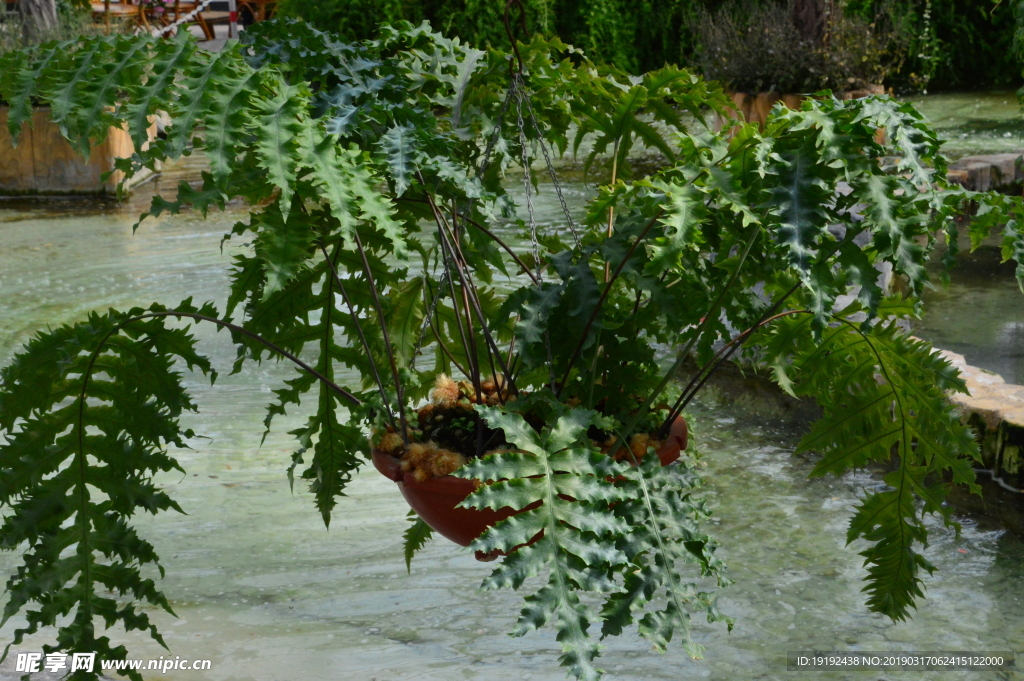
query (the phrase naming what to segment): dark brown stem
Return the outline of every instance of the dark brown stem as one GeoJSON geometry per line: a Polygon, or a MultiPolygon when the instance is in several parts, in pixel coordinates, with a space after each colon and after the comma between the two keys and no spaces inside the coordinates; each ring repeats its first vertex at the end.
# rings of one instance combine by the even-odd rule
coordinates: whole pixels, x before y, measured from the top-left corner
{"type": "Polygon", "coordinates": [[[452,255],[452,260],[463,288],[463,293],[467,303],[471,302],[478,318],[485,338],[485,346],[492,369],[496,373],[493,362],[495,357],[501,366],[505,379],[508,383],[511,390],[518,393],[513,379],[498,347],[491,334],[470,274],[463,266],[465,260],[455,236],[448,227],[447,222],[428,192],[427,199],[432,210],[442,243],[442,247],[447,249],[452,255]]]}
{"type": "Polygon", "coordinates": [[[555,391],[556,397],[560,396],[562,391],[567,383],[572,368],[580,354],[590,331],[612,287],[636,249],[659,218],[664,213],[664,209],[660,209],[656,215],[650,220],[636,239],[612,275],[608,280],[596,305],[582,332],[581,337],[569,359],[565,372],[560,383],[555,391]]]}
{"type": "Polygon", "coordinates": [[[680,416],[682,412],[711,377],[746,341],[756,330],[780,318],[796,314],[809,313],[805,310],[793,310],[774,315],[762,320],[739,335],[720,349],[714,358],[702,367],[698,371],[684,389],[674,405],[670,408],[669,413],[659,430],[659,434],[664,435],[674,420],[680,416]],[[694,387],[699,378],[699,383],[694,387]]]}
{"type": "MultiPolygon", "coordinates": [[[[436,313],[433,318],[428,320],[428,324],[439,346],[455,367],[464,375],[468,377],[470,374],[459,364],[454,356],[444,343],[441,336],[440,329],[440,322],[437,322],[437,317],[436,313]],[[438,324],[435,328],[435,321],[438,324]]],[[[428,279],[426,282],[427,289],[430,295],[434,295],[428,279]]],[[[441,295],[440,290],[438,295],[441,295]]]]}
{"type": "Polygon", "coordinates": [[[654,401],[662,393],[694,346],[714,318],[718,315],[727,294],[737,280],[740,272],[755,242],[760,234],[759,230],[755,229],[744,247],[736,266],[725,286],[719,293],[712,305],[695,332],[675,361],[623,430],[624,434],[620,441],[616,442],[611,448],[607,455],[614,457],[620,447],[632,434],[640,420],[647,414],[654,401]]]}
{"type": "Polygon", "coordinates": [[[391,346],[386,321],[375,284],[370,265],[357,230],[353,229],[352,233],[354,242],[360,255],[364,271],[372,297],[382,333],[385,348],[389,361],[397,395],[399,418],[401,429],[401,435],[405,444],[409,444],[408,433],[408,426],[405,411],[404,392],[393,350],[391,346]]]}
{"type": "Polygon", "coordinates": [[[521,0],[507,0],[503,20],[504,26],[512,48],[515,58],[515,64],[518,68],[517,72],[513,67],[515,65],[510,61],[509,67],[510,73],[514,73],[518,72],[520,75],[524,73],[524,64],[517,45],[517,40],[512,27],[511,13],[511,9],[513,5],[517,6],[519,10],[519,21],[520,27],[523,33],[527,32],[525,17],[525,8],[521,0]]]}
{"type": "MultiPolygon", "coordinates": [[[[507,243],[500,238],[477,221],[464,215],[458,217],[464,222],[473,226],[481,231],[506,251],[513,259],[516,263],[531,279],[536,284],[540,283],[536,276],[507,243]]],[[[430,204],[431,200],[423,199],[406,198],[404,197],[399,200],[405,201],[430,204]]]]}
{"type": "MultiPolygon", "coordinates": [[[[501,355],[495,343],[491,341],[486,321],[482,317],[476,287],[468,270],[465,270],[465,276],[466,282],[472,289],[462,288],[465,297],[470,290],[473,300],[473,305],[480,317],[481,326],[485,336],[485,347],[491,376],[496,378],[498,374],[494,359],[494,353],[497,353],[499,363],[501,363],[501,355]]],[[[451,212],[453,229],[450,230],[450,238],[454,242],[460,265],[466,261],[459,244],[460,231],[457,222],[458,216],[454,204],[451,212]]],[[[500,390],[498,394],[500,400],[500,390]]]]}
{"type": "MultiPolygon", "coordinates": [[[[393,428],[396,426],[394,416],[390,409],[389,402],[385,387],[377,369],[370,346],[364,334],[357,314],[346,291],[332,258],[328,254],[322,240],[318,245],[330,269],[334,281],[346,305],[370,364],[372,372],[384,405],[388,407],[387,416],[393,428]]],[[[334,256],[337,257],[337,250],[341,250],[339,245],[334,256]]]]}
{"type": "Polygon", "coordinates": [[[254,333],[234,324],[212,317],[195,313],[190,313],[173,310],[162,312],[148,313],[134,317],[123,322],[118,326],[123,327],[129,323],[143,319],[172,316],[191,318],[200,321],[207,321],[229,329],[234,332],[253,339],[286,358],[323,383],[331,389],[354,405],[359,405],[363,403],[351,393],[337,385],[332,381],[288,351],[254,333]]]}
{"type": "Polygon", "coordinates": [[[430,327],[439,346],[455,367],[464,375],[469,376],[469,373],[459,364],[454,356],[444,343],[438,330],[431,322],[430,327]]]}

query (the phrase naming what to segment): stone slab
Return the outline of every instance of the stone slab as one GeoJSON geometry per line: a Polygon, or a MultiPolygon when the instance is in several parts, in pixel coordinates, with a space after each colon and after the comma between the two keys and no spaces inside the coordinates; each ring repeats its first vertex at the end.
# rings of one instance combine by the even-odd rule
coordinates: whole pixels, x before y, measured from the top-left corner
{"type": "Polygon", "coordinates": [[[966,156],[950,164],[946,178],[951,182],[959,184],[972,191],[1008,190],[1016,188],[1019,184],[1024,183],[1024,151],[985,155],[966,156]]]}
{"type": "Polygon", "coordinates": [[[973,427],[982,452],[983,464],[991,470],[993,477],[1005,486],[1020,491],[1024,491],[1024,386],[1008,384],[1001,376],[968,364],[963,356],[953,352],[940,350],[941,354],[960,371],[970,394],[955,393],[950,395],[951,401],[960,408],[962,421],[973,427]]]}

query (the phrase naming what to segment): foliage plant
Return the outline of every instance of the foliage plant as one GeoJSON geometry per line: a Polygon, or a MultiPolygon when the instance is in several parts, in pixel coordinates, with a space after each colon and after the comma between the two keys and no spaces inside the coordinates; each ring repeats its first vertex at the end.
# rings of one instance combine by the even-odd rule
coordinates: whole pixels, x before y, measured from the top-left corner
{"type": "MultiPolygon", "coordinates": [[[[819,0],[819,5],[837,8],[845,15],[841,54],[868,56],[876,73],[867,80],[878,84],[877,73],[886,76],[884,83],[899,90],[941,89],[1018,86],[1020,81],[1020,61],[1012,27],[1019,2],[1007,0],[819,0]]],[[[529,12],[528,30],[560,38],[582,49],[595,61],[610,63],[635,75],[670,62],[699,70],[713,60],[716,46],[701,36],[708,31],[707,16],[717,14],[726,3],[721,0],[523,0],[529,12]]],[[[507,50],[511,48],[501,24],[503,3],[486,0],[323,0],[313,3],[300,0],[280,0],[279,14],[304,19],[318,28],[342,34],[348,41],[374,38],[380,23],[406,20],[416,23],[427,20],[444,35],[458,35],[474,45],[489,45],[507,50]]],[[[775,42],[769,43],[764,34],[756,36],[758,54],[786,72],[802,60],[792,55],[799,45],[782,23],[790,17],[787,0],[735,0],[731,19],[721,16],[719,24],[764,25],[776,27],[770,33],[775,42]],[[756,14],[761,21],[743,21],[756,14]],[[788,64],[778,59],[793,56],[788,64]]],[[[733,31],[717,37],[717,43],[755,39],[733,31]]],[[[848,62],[843,68],[859,79],[861,69],[848,62]]],[[[754,76],[769,80],[775,69],[769,68],[754,76]]],[[[820,62],[829,62],[828,55],[806,55],[820,62]]],[[[825,87],[818,82],[802,92],[825,87]]],[[[730,72],[743,66],[740,62],[729,67],[730,72]]],[[[706,71],[698,71],[708,78],[715,77],[706,71]]],[[[841,89],[852,89],[844,82],[841,89]]]]}
{"type": "Polygon", "coordinates": [[[1018,2],[1006,0],[847,0],[846,12],[872,22],[881,14],[889,16],[899,28],[899,33],[908,43],[906,58],[898,72],[893,74],[889,82],[899,90],[937,90],[1015,87],[1020,85],[1020,57],[1015,38],[1015,18],[1019,18],[1018,2]]]}
{"type": "MultiPolygon", "coordinates": [[[[689,65],[697,43],[693,26],[701,10],[714,9],[721,0],[522,0],[528,15],[528,31],[550,37],[557,36],[582,49],[595,61],[609,63],[635,74],[658,68],[667,63],[689,65]]],[[[426,20],[445,35],[458,35],[471,44],[509,50],[511,45],[502,25],[504,3],[487,0],[323,0],[313,3],[296,0],[280,0],[278,12],[283,16],[302,18],[320,29],[339,33],[349,40],[372,39],[380,23],[404,20],[416,23],[426,20]]],[[[749,0],[748,7],[759,7],[772,0],[749,0]]]]}
{"type": "Polygon", "coordinates": [[[869,21],[845,11],[843,3],[820,0],[792,0],[751,8],[749,2],[734,0],[720,4],[715,10],[702,10],[695,25],[699,43],[698,66],[706,78],[720,81],[731,89],[744,92],[812,92],[827,88],[837,91],[857,90],[885,82],[890,74],[900,69],[910,41],[903,26],[895,25],[888,12],[880,12],[869,21]]]}
{"type": "MultiPolygon", "coordinates": [[[[217,209],[239,196],[253,208],[226,236],[247,243],[233,261],[227,306],[175,304],[93,314],[80,322],[39,333],[0,373],[0,495],[3,548],[21,552],[24,561],[8,581],[4,619],[25,616],[13,643],[46,627],[57,627],[54,649],[122,659],[128,652],[97,630],[97,624],[158,632],[138,603],[172,609],[153,579],[159,555],[130,523],[137,513],[182,510],[152,479],[160,471],[181,470],[172,453],[193,435],[178,424],[181,412],[197,408],[180,381],[184,369],[216,375],[196,349],[190,323],[211,323],[227,330],[238,349],[234,372],[271,357],[297,367],[267,407],[267,429],[286,411],[306,415],[288,471],[308,483],[325,524],[378,437],[397,434],[408,447],[422,439],[413,412],[441,373],[463,378],[471,395],[499,382],[497,403],[477,406],[474,428],[500,430],[511,447],[485,456],[484,443],[455,475],[480,481],[469,507],[530,509],[490,528],[471,548],[510,552],[484,582],[486,588],[533,586],[513,631],[518,636],[551,623],[572,677],[598,679],[598,640],[634,627],[659,650],[676,640],[695,658],[702,650],[689,636],[691,614],[719,620],[714,587],[729,582],[700,521],[708,514],[690,458],[663,468],[650,456],[601,454],[591,437],[593,427],[628,443],[633,432],[662,430],[687,406],[711,372],[746,343],[784,389],[819,401],[825,413],[799,446],[822,454],[814,474],[840,473],[875,462],[893,465],[886,488],[867,493],[851,519],[847,538],[865,547],[867,607],[901,621],[922,595],[927,513],[952,521],[942,499],[951,484],[974,486],[975,443],[945,399],[944,391],[965,389],[956,371],[926,343],[906,336],[899,323],[919,312],[926,260],[938,243],[956,244],[955,214],[979,205],[972,236],[1004,233],[1005,257],[1024,262],[1021,200],[949,188],[937,137],[913,108],[882,97],[843,102],[825,93],[794,110],[776,109],[763,129],[738,123],[731,135],[713,132],[702,121],[728,104],[722,92],[686,71],[669,66],[637,77],[595,63],[561,41],[535,38],[511,51],[479,50],[420,26],[383,27],[377,40],[346,44],[299,21],[259,23],[217,54],[198,49],[191,37],[106,36],[42,45],[0,57],[0,95],[8,103],[10,132],[17,135],[36,104],[46,104],[69,141],[84,154],[114,126],[125,126],[141,151],[117,163],[127,174],[200,150],[210,162],[198,188],[182,182],[174,200],[155,197],[143,217],[217,209]],[[543,226],[529,210],[545,160],[571,150],[594,163],[609,155],[613,172],[583,213],[543,226]],[[641,142],[665,155],[665,167],[649,177],[635,177],[627,152],[641,142]],[[144,148],[149,117],[160,109],[171,114],[167,135],[144,148]],[[681,389],[674,386],[683,362],[695,355],[703,368],[681,389]],[[904,282],[902,295],[881,288],[877,268],[888,268],[904,282]],[[513,203],[507,185],[522,183],[526,207],[513,203]],[[542,540],[510,553],[543,530],[542,540]]],[[[417,522],[407,533],[407,558],[430,534],[417,522]]]]}

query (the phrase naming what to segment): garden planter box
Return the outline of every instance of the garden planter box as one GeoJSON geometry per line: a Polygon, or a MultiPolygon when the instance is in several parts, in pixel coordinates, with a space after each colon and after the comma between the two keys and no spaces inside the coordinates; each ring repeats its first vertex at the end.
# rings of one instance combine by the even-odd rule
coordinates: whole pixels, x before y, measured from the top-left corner
{"type": "MultiPolygon", "coordinates": [[[[770,92],[755,93],[732,92],[730,96],[735,106],[733,110],[735,116],[744,120],[749,123],[757,123],[760,127],[764,125],[771,110],[775,103],[780,101],[787,107],[791,109],[797,109],[806,96],[801,94],[770,92]]],[[[873,85],[868,88],[838,93],[837,97],[842,100],[855,99],[875,95],[885,95],[885,88],[881,85],[873,85]]],[[[719,116],[716,116],[716,129],[721,130],[726,121],[719,116]]]]}
{"type": "MultiPolygon", "coordinates": [[[[49,107],[39,107],[33,111],[32,125],[24,125],[16,148],[7,127],[8,106],[0,106],[0,194],[11,195],[54,194],[115,194],[118,183],[123,179],[123,172],[115,171],[106,180],[102,180],[104,173],[113,170],[115,159],[129,157],[134,153],[134,146],[126,130],[119,128],[111,128],[105,140],[92,148],[89,160],[84,160],[63,137],[57,125],[51,121],[49,107]]],[[[129,181],[127,189],[151,178],[155,173],[144,168],[129,181]]],[[[156,128],[155,123],[149,130],[151,140],[155,138],[156,128]]]]}

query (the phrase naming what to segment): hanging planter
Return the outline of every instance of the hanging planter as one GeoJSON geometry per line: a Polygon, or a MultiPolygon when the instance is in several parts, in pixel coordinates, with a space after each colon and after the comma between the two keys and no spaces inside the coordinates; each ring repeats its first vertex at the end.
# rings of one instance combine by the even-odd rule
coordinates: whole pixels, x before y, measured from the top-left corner
{"type": "MultiPolygon", "coordinates": [[[[372,461],[378,472],[396,483],[403,496],[410,506],[425,523],[447,539],[462,546],[468,546],[490,527],[511,516],[539,507],[540,503],[535,503],[518,510],[508,507],[497,510],[463,508],[459,506],[477,487],[476,481],[449,475],[428,478],[420,481],[404,474],[401,458],[374,446],[372,450],[372,461]]],[[[656,450],[663,467],[678,460],[688,441],[688,428],[684,419],[680,417],[674,420],[667,436],[656,450]]],[[[499,552],[485,553],[478,551],[475,558],[482,561],[494,560],[504,553],[499,552]]]]}
{"type": "MultiPolygon", "coordinates": [[[[137,151],[138,170],[193,149],[211,160],[201,189],[183,183],[176,200],[156,199],[148,215],[212,209],[239,195],[254,207],[231,233],[248,241],[233,261],[226,309],[182,303],[103,313],[38,335],[0,373],[0,502],[6,546],[25,552],[10,585],[10,611],[42,627],[59,627],[60,650],[123,656],[94,633],[97,613],[111,612],[128,630],[140,627],[136,600],[167,609],[169,601],[139,571],[156,567],[156,552],[129,524],[135,513],[177,508],[153,476],[182,468],[169,452],[192,436],[178,416],[193,405],[177,369],[214,370],[181,320],[225,327],[237,347],[239,372],[272,355],[295,365],[300,373],[273,391],[265,424],[299,407],[310,412],[291,461],[327,524],[368,453],[421,517],[404,533],[408,561],[430,536],[430,528],[489,557],[506,556],[481,586],[519,589],[531,578],[517,635],[551,622],[573,677],[598,680],[596,636],[617,636],[631,626],[660,650],[671,639],[700,656],[690,631],[693,614],[721,621],[709,580],[728,585],[714,539],[701,529],[712,509],[700,496],[701,472],[679,453],[687,442],[682,414],[714,372],[749,341],[753,356],[791,393],[818,401],[824,414],[800,447],[825,454],[815,472],[837,474],[897,457],[901,467],[855,509],[848,540],[865,539],[869,608],[900,621],[921,595],[928,513],[947,514],[940,480],[971,484],[975,444],[944,395],[963,386],[945,360],[901,330],[926,283],[926,262],[968,197],[943,187],[938,139],[912,107],[889,100],[808,99],[758,133],[729,137],[702,129],[706,109],[725,114],[735,102],[688,72],[670,66],[638,77],[593,64],[555,40],[518,43],[508,20],[511,53],[475,50],[423,27],[382,28],[380,40],[345,46],[301,23],[261,22],[212,59],[188,40],[88,39],[67,55],[37,52],[0,55],[0,97],[9,102],[52,102],[76,148],[87,148],[97,127],[124,123],[139,140],[157,103],[172,117],[166,141],[137,151]],[[611,154],[611,180],[583,211],[571,212],[550,159],[592,138],[587,167],[611,154]],[[542,159],[564,219],[538,221],[534,209],[536,159],[542,159]],[[634,182],[628,154],[641,141],[663,151],[670,165],[634,182]],[[907,299],[884,298],[872,274],[880,265],[908,278],[907,299]],[[671,401],[685,364],[696,356],[699,367],[671,401]],[[512,172],[521,173],[523,202],[507,192],[512,172]],[[412,412],[438,377],[433,404],[412,412]],[[61,557],[61,580],[42,556],[61,557]],[[670,444],[651,443],[651,433],[669,433],[670,444]],[[126,603],[102,594],[135,594],[126,603]],[[873,139],[884,126],[891,144],[873,139]]],[[[971,233],[1003,234],[1000,217],[1024,213],[1008,196],[971,195],[987,212],[971,233]]],[[[1005,252],[1020,255],[1024,234],[1006,231],[1005,252]]],[[[12,107],[15,132],[31,109],[12,107]]]]}

